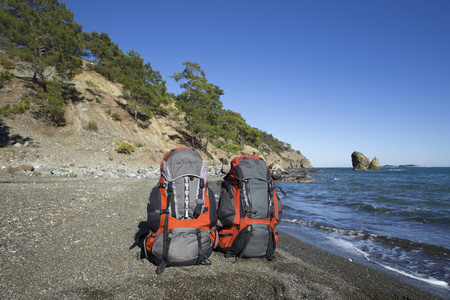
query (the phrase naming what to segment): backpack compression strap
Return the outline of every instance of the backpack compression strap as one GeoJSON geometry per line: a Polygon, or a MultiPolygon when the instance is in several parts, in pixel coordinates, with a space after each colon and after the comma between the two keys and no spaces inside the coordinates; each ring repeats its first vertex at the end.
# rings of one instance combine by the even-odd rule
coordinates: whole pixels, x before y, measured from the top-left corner
{"type": "Polygon", "coordinates": [[[197,229],[196,236],[197,234],[198,248],[198,256],[196,264],[212,265],[211,264],[211,262],[205,254],[204,254],[202,245],[201,236],[201,230],[199,229],[197,229]]]}
{"type": "Polygon", "coordinates": [[[203,178],[199,178],[199,184],[198,195],[196,201],[196,205],[194,209],[193,216],[196,220],[203,212],[208,210],[208,208],[205,208],[204,205],[206,203],[204,199],[203,200],[204,188],[207,187],[207,183],[206,186],[203,178]]]}
{"type": "Polygon", "coordinates": [[[271,180],[269,183],[268,181],[268,188],[269,206],[269,215],[271,219],[275,217],[277,220],[278,221],[275,214],[275,206],[274,191],[275,189],[274,184],[271,180]]]}
{"type": "Polygon", "coordinates": [[[273,254],[275,250],[276,244],[275,237],[275,233],[272,227],[268,226],[269,230],[269,242],[265,257],[266,257],[267,260],[271,261],[275,261],[276,259],[277,258],[273,256],[273,254]]]}

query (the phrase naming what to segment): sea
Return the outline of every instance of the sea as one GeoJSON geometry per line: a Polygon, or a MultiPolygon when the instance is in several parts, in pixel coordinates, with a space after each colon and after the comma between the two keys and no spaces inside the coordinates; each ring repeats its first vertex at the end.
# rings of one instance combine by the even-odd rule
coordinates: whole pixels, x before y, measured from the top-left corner
{"type": "Polygon", "coordinates": [[[277,228],[281,231],[325,250],[358,262],[370,265],[386,272],[408,283],[428,291],[445,299],[450,299],[450,168],[395,167],[372,171],[354,171],[350,168],[334,168],[312,169],[308,172],[307,178],[301,182],[288,182],[276,183],[282,203],[283,211],[282,220],[277,228]]]}

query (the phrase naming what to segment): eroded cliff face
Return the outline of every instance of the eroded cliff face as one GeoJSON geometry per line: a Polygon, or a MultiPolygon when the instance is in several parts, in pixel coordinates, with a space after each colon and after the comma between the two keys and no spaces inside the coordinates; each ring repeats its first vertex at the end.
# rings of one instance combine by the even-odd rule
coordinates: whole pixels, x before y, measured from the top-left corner
{"type": "MultiPolygon", "coordinates": [[[[43,161],[56,164],[85,164],[108,165],[115,164],[158,165],[166,151],[179,147],[190,147],[190,134],[181,118],[156,116],[144,122],[136,123],[123,107],[127,104],[123,98],[121,85],[107,80],[96,72],[85,70],[70,82],[71,88],[70,99],[66,99],[65,126],[55,127],[42,121],[29,112],[9,117],[1,117],[1,124],[3,135],[8,141],[9,147],[0,148],[0,154],[3,158],[21,162],[43,161]],[[134,144],[136,151],[128,155],[116,153],[117,143],[123,142],[134,144]]],[[[310,163],[299,151],[291,150],[276,154],[263,144],[258,149],[246,145],[241,153],[230,155],[208,143],[207,149],[198,149],[209,165],[219,166],[226,165],[234,156],[251,154],[261,156],[268,165],[277,165],[284,168],[312,167],[310,163]]],[[[29,80],[32,75],[23,63],[16,65],[16,69],[10,70],[16,75],[7,86],[0,90],[0,107],[20,103],[25,95],[36,93],[29,80]]]]}

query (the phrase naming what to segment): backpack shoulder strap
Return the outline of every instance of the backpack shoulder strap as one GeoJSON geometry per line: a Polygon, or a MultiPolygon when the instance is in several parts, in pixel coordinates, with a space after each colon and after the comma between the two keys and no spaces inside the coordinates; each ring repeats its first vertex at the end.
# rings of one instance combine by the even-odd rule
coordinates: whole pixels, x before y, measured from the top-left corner
{"type": "Polygon", "coordinates": [[[162,210],[163,216],[165,218],[164,222],[163,237],[163,247],[162,260],[161,262],[157,268],[156,273],[159,275],[163,273],[167,265],[168,261],[168,255],[170,243],[169,230],[169,205],[174,202],[173,199],[173,189],[171,194],[170,192],[170,188],[174,189],[173,188],[173,183],[169,181],[168,188],[168,193],[166,205],[165,209],[162,210]],[[171,196],[173,201],[169,201],[171,196]]]}

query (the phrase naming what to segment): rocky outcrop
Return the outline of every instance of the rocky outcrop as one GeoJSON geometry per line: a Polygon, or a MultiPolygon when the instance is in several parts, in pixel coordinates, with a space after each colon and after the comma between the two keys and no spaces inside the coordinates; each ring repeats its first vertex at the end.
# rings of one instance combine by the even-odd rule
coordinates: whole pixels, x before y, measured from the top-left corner
{"type": "Polygon", "coordinates": [[[313,168],[312,164],[310,162],[307,158],[303,158],[300,162],[300,166],[293,166],[293,168],[298,167],[309,169],[307,168],[313,168]]]}
{"type": "Polygon", "coordinates": [[[380,169],[380,164],[378,159],[375,155],[371,162],[366,156],[359,152],[355,151],[351,154],[351,155],[353,170],[357,171],[378,170],[380,169]]]}
{"type": "Polygon", "coordinates": [[[380,164],[378,158],[375,156],[372,160],[369,165],[369,170],[379,170],[380,168],[380,164]]]}
{"type": "Polygon", "coordinates": [[[368,158],[361,153],[356,151],[354,151],[351,155],[353,170],[359,171],[363,171],[367,170],[368,167],[370,162],[368,158]]]}

